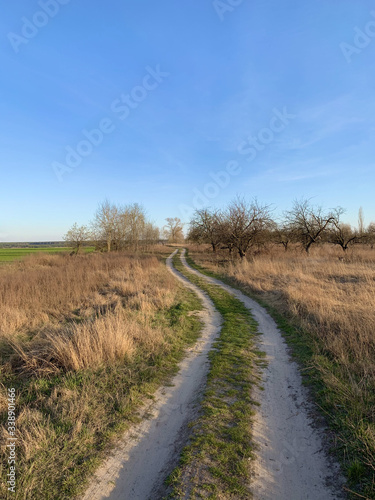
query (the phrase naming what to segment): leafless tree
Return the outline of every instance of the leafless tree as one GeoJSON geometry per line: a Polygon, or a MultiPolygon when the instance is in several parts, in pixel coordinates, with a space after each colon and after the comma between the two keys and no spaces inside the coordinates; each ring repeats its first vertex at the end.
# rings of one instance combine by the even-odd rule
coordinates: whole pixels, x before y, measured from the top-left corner
{"type": "Polygon", "coordinates": [[[368,227],[367,230],[367,238],[368,242],[371,246],[371,248],[373,248],[375,243],[375,222],[371,222],[368,227]]]}
{"type": "Polygon", "coordinates": [[[228,232],[228,240],[232,243],[233,247],[237,249],[242,260],[245,256],[248,249],[259,241],[259,237],[270,225],[272,220],[270,214],[270,207],[266,205],[261,205],[255,200],[249,203],[242,199],[238,198],[229,205],[225,218],[228,232]]]}
{"type": "Polygon", "coordinates": [[[289,251],[288,250],[290,243],[295,242],[295,234],[288,225],[287,223],[283,222],[280,223],[276,223],[272,229],[273,238],[272,238],[275,243],[283,246],[285,251],[289,251]]]}
{"type": "Polygon", "coordinates": [[[136,203],[122,206],[115,205],[106,201],[100,204],[96,213],[92,226],[98,248],[105,246],[107,251],[116,250],[121,250],[129,247],[138,250],[141,245],[145,245],[153,239],[155,241],[159,239],[159,229],[147,220],[146,212],[142,206],[136,203]]]}
{"type": "Polygon", "coordinates": [[[159,228],[152,223],[150,222],[146,222],[144,226],[142,242],[146,247],[156,243],[160,240],[160,232],[159,228]]]}
{"type": "Polygon", "coordinates": [[[352,228],[350,224],[346,224],[341,221],[341,217],[345,212],[344,208],[338,207],[333,212],[334,217],[328,231],[328,241],[334,244],[338,245],[342,248],[344,252],[352,245],[359,242],[363,238],[363,234],[361,235],[352,228]]]}
{"type": "Polygon", "coordinates": [[[146,222],[146,217],[144,209],[138,204],[136,203],[128,207],[129,227],[130,230],[129,235],[129,242],[130,246],[136,250],[138,250],[141,241],[143,237],[144,230],[146,222]]]}
{"type": "Polygon", "coordinates": [[[364,214],[363,209],[362,207],[359,208],[358,217],[358,229],[359,235],[363,235],[365,232],[364,214]]]}
{"type": "Polygon", "coordinates": [[[69,245],[73,247],[73,253],[78,254],[80,250],[85,243],[91,239],[91,235],[88,229],[85,225],[80,226],[76,223],[75,222],[71,228],[68,231],[64,237],[64,239],[69,245]]]}
{"type": "Polygon", "coordinates": [[[222,229],[221,231],[222,218],[221,214],[218,210],[200,209],[196,210],[190,222],[190,227],[188,235],[188,239],[199,242],[209,243],[212,247],[213,252],[216,252],[217,247],[222,240],[222,229]]]}
{"type": "Polygon", "coordinates": [[[309,200],[296,201],[294,203],[293,208],[285,213],[285,219],[286,227],[294,234],[295,234],[298,240],[304,247],[306,252],[308,253],[312,245],[322,240],[324,234],[335,219],[333,212],[325,212],[322,207],[319,206],[315,207],[311,205],[309,200]]]}
{"type": "Polygon", "coordinates": [[[164,228],[164,234],[168,241],[172,243],[182,242],[184,240],[183,229],[183,225],[180,219],[176,217],[174,218],[168,218],[166,219],[167,223],[164,228]]]}
{"type": "Polygon", "coordinates": [[[112,248],[112,244],[116,236],[117,223],[118,219],[118,207],[106,200],[99,205],[94,217],[94,220],[92,224],[94,234],[96,235],[96,239],[105,241],[106,245],[107,251],[110,252],[112,248]]]}

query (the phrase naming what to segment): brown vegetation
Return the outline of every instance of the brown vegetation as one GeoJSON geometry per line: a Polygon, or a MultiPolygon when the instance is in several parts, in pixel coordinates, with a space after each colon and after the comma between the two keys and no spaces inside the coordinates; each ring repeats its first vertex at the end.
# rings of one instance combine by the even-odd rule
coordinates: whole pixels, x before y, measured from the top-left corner
{"type": "MultiPolygon", "coordinates": [[[[135,418],[137,408],[144,397],[149,397],[164,378],[174,370],[186,344],[195,340],[199,331],[199,321],[188,313],[198,307],[187,292],[183,292],[162,261],[153,255],[139,256],[123,253],[112,252],[72,257],[68,255],[33,256],[19,263],[0,268],[0,355],[0,439],[6,439],[7,389],[13,386],[16,390],[17,494],[11,498],[72,498],[91,468],[96,465],[109,438],[135,418]]],[[[6,477],[7,455],[5,447],[0,451],[2,478],[6,477]]],[[[0,498],[9,498],[5,482],[0,485],[0,498]]]]}
{"type": "Polygon", "coordinates": [[[155,257],[135,257],[121,253],[99,254],[70,258],[65,255],[33,255],[14,265],[0,268],[0,337],[9,337],[17,333],[26,333],[33,334],[33,329],[42,326],[59,324],[62,320],[75,320],[103,310],[123,299],[131,300],[135,295],[140,300],[145,297],[144,291],[154,287],[157,296],[161,296],[158,292],[158,277],[152,275],[159,272],[161,265],[155,257]]]}
{"type": "Polygon", "coordinates": [[[275,246],[261,253],[257,253],[247,260],[228,259],[227,254],[216,255],[195,245],[189,249],[194,261],[210,270],[227,276],[237,284],[272,307],[307,334],[302,341],[313,351],[309,360],[309,366],[319,371],[324,387],[327,411],[331,411],[337,425],[338,439],[342,441],[342,447],[349,464],[349,476],[354,474],[356,479],[370,480],[364,469],[372,469],[374,477],[375,449],[375,252],[369,247],[357,245],[343,255],[337,246],[321,245],[311,250],[310,255],[305,253],[301,248],[293,247],[287,252],[275,246]]]}

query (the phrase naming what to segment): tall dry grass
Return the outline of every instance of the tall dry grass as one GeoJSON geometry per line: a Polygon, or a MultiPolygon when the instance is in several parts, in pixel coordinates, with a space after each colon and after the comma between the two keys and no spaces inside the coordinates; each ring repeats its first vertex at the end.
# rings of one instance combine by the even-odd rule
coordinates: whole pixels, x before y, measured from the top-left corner
{"type": "MultiPolygon", "coordinates": [[[[343,252],[329,247],[315,249],[309,256],[295,249],[289,252],[276,248],[265,254],[260,254],[245,261],[234,261],[225,263],[225,272],[243,286],[248,287],[271,304],[277,307],[280,312],[288,313],[304,327],[313,333],[335,360],[361,379],[370,375],[375,378],[375,251],[368,249],[358,248],[344,256],[343,252]]],[[[198,257],[198,261],[214,270],[222,269],[217,259],[210,258],[207,254],[206,258],[198,257]]]]}
{"type": "Polygon", "coordinates": [[[60,370],[80,370],[132,356],[136,348],[148,341],[150,350],[152,342],[159,343],[162,337],[157,328],[151,328],[151,320],[157,310],[170,307],[175,299],[177,289],[174,280],[165,270],[163,264],[152,256],[137,257],[120,253],[90,255],[74,258],[60,255],[32,256],[18,265],[0,271],[0,339],[2,343],[3,361],[9,361],[13,371],[43,374],[54,373],[60,370]]]}
{"type": "MultiPolygon", "coordinates": [[[[193,248],[189,251],[196,262],[218,273],[225,274],[237,284],[274,308],[292,323],[307,333],[308,342],[313,354],[309,362],[320,374],[323,382],[328,411],[336,413],[341,443],[348,458],[361,457],[357,472],[360,479],[362,466],[375,470],[375,250],[367,247],[356,247],[344,254],[341,249],[329,246],[314,248],[309,256],[295,247],[287,252],[277,247],[249,258],[245,261],[229,260],[224,253],[216,255],[193,248]]],[[[375,485],[368,490],[375,494],[375,485]]]]}
{"type": "Polygon", "coordinates": [[[32,498],[71,498],[94,464],[111,437],[135,418],[139,406],[173,370],[186,345],[199,331],[199,321],[188,315],[181,305],[181,288],[166,268],[164,262],[154,256],[113,253],[72,257],[60,255],[33,256],[15,265],[0,267],[0,442],[7,440],[7,387],[16,387],[17,464],[18,478],[16,495],[8,493],[5,479],[7,471],[7,449],[0,449],[0,497],[21,500],[32,498]]]}

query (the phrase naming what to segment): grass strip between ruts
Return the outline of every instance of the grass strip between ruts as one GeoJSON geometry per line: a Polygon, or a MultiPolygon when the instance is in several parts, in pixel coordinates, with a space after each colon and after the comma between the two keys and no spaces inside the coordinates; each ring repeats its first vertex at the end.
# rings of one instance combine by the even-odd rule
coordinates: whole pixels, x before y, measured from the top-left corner
{"type": "Polygon", "coordinates": [[[264,364],[264,354],[258,351],[255,340],[257,333],[257,324],[248,310],[240,301],[218,286],[209,284],[204,280],[188,272],[176,254],[173,260],[174,266],[193,283],[207,293],[222,316],[223,322],[221,332],[209,355],[210,365],[206,389],[203,397],[201,413],[197,420],[192,425],[192,435],[190,443],[183,451],[179,465],[169,477],[168,483],[172,489],[167,498],[206,498],[208,493],[213,498],[232,496],[236,498],[251,498],[249,488],[251,472],[251,461],[254,457],[254,445],[252,441],[252,420],[256,403],[252,398],[252,387],[258,381],[259,365],[264,364]]]}

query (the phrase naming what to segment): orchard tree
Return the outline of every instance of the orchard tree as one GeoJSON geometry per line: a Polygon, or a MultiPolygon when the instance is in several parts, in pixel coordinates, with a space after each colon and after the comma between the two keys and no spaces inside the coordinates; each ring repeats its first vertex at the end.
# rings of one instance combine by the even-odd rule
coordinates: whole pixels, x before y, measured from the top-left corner
{"type": "Polygon", "coordinates": [[[352,245],[359,242],[364,236],[362,232],[362,236],[356,231],[348,224],[342,222],[341,217],[345,212],[344,208],[338,207],[333,212],[334,217],[328,231],[328,241],[332,243],[340,246],[344,252],[352,245]]]}
{"type": "Polygon", "coordinates": [[[271,226],[272,220],[270,214],[270,207],[267,205],[261,205],[255,200],[249,204],[243,199],[237,198],[228,207],[225,218],[225,225],[227,233],[227,239],[237,250],[242,260],[245,256],[249,248],[259,242],[259,238],[263,232],[271,226]]]}
{"type": "Polygon", "coordinates": [[[273,236],[272,240],[277,244],[282,245],[285,251],[288,251],[289,245],[291,243],[295,240],[295,235],[292,229],[285,223],[276,223],[272,229],[272,236],[273,236]]]}
{"type": "Polygon", "coordinates": [[[216,252],[217,247],[223,238],[222,231],[222,218],[221,214],[218,210],[200,209],[196,210],[190,222],[190,227],[188,235],[188,239],[199,242],[209,243],[212,247],[213,252],[216,252]]]}
{"type": "Polygon", "coordinates": [[[285,225],[292,233],[296,235],[297,240],[303,245],[306,252],[308,253],[312,245],[322,240],[324,235],[335,220],[335,216],[333,212],[325,212],[322,207],[319,206],[315,207],[311,205],[309,200],[296,201],[294,203],[293,208],[285,213],[285,225]]]}

